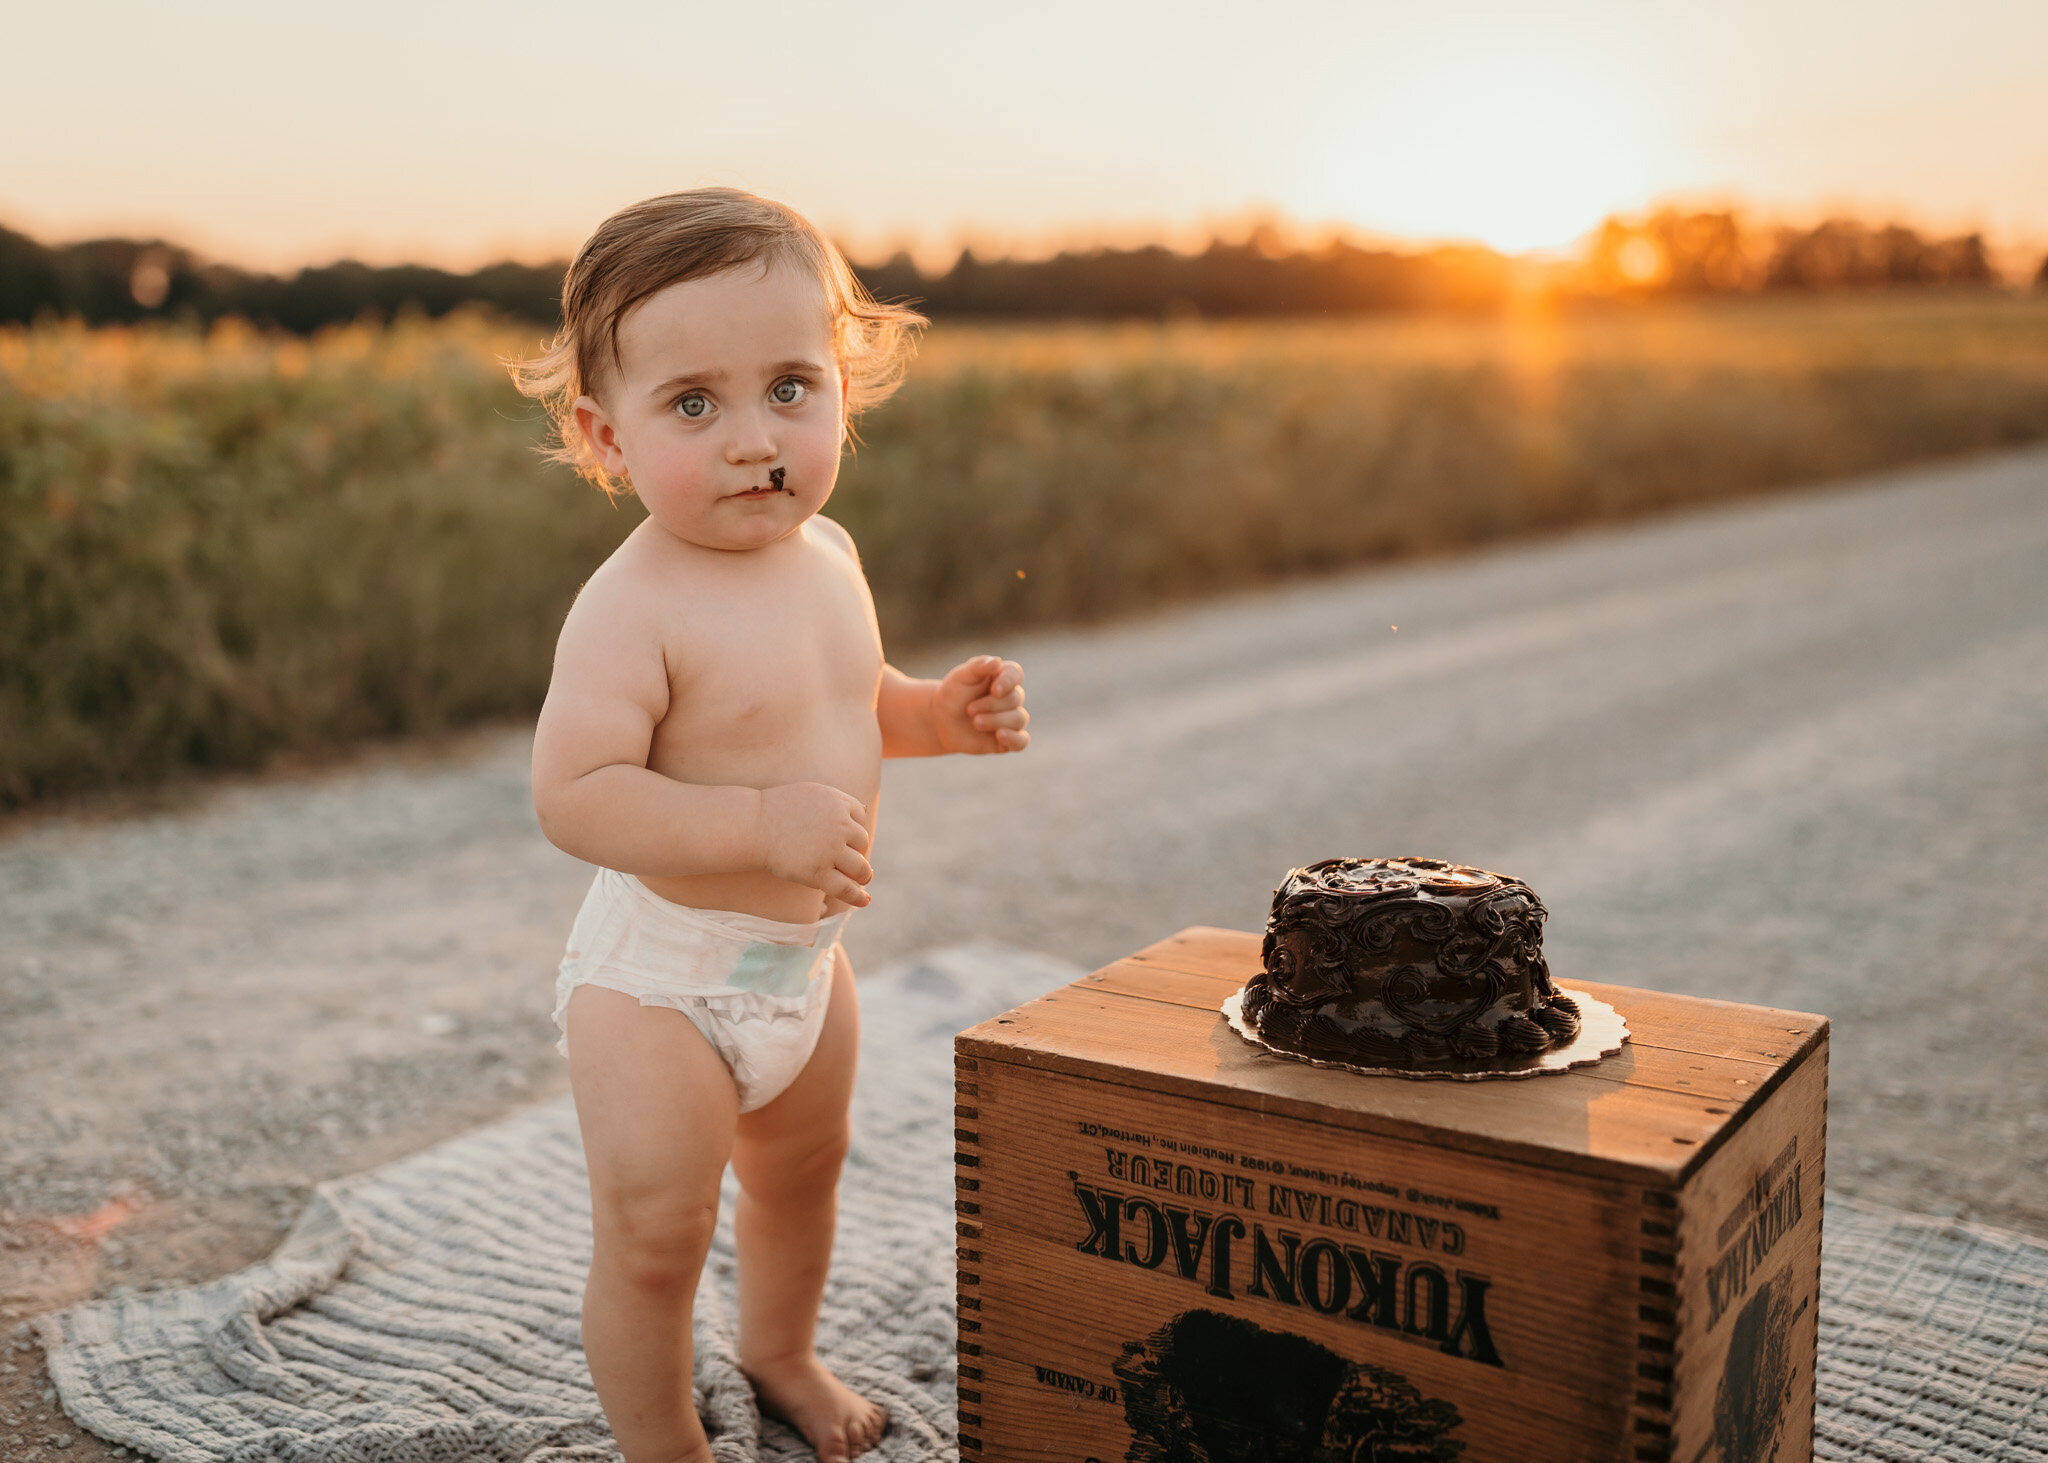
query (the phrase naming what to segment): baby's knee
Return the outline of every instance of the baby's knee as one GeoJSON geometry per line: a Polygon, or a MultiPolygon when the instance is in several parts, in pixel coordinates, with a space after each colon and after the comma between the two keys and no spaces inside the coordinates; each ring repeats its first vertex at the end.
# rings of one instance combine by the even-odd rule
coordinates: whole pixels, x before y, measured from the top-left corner
{"type": "Polygon", "coordinates": [[[613,1267],[634,1285],[649,1289],[694,1288],[714,1236],[717,1218],[715,1194],[709,1202],[695,1197],[684,1198],[663,1194],[637,1194],[594,1197],[593,1220],[594,1259],[613,1267]]]}

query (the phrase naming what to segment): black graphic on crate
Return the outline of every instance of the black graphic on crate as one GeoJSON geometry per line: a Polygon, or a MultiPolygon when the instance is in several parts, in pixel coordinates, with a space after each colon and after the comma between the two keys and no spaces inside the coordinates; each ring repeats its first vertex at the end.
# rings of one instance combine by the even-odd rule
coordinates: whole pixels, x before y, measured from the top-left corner
{"type": "Polygon", "coordinates": [[[1387,1368],[1352,1362],[1309,1339],[1218,1312],[1199,1308],[1181,1313],[1139,1341],[1126,1342],[1114,1366],[1132,1439],[1125,1463],[1449,1463],[1462,1457],[1464,1444],[1447,1436],[1463,1422],[1455,1405],[1423,1396],[1402,1374],[1387,1368]]]}
{"type": "Polygon", "coordinates": [[[1794,1307],[1784,1274],[1758,1288],[1736,1317],[1714,1403],[1714,1443],[1720,1463],[1766,1463],[1777,1456],[1786,1421],[1785,1411],[1797,1373],[1791,1345],[1792,1322],[1806,1309],[1804,1298],[1794,1307]]]}

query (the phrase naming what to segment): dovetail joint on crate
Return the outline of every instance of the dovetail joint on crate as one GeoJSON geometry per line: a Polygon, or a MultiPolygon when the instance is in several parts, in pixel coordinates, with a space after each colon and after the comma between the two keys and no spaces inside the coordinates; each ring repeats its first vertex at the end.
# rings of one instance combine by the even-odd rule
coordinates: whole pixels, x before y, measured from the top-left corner
{"type": "MultiPolygon", "coordinates": [[[[1820,1131],[1822,1139],[1816,1159],[1815,1193],[1826,1194],[1827,1118],[1830,1091],[1828,1068],[1830,1049],[1824,1045],[1819,1054],[1820,1110],[1820,1131]]],[[[1824,1204],[1816,1203],[1816,1236],[1811,1294],[1817,1297],[1821,1294],[1821,1259],[1824,1248],[1824,1204]]],[[[1817,1386],[1810,1390],[1808,1436],[1816,1435],[1819,1390],[1817,1386]]]]}
{"type": "MultiPolygon", "coordinates": [[[[979,1167],[980,1132],[962,1125],[954,1129],[956,1174],[956,1234],[961,1241],[981,1240],[980,1204],[969,1196],[978,1194],[982,1181],[969,1173],[979,1167]]],[[[956,1302],[959,1315],[959,1355],[979,1358],[982,1347],[965,1337],[981,1331],[982,1321],[970,1317],[982,1309],[980,1274],[965,1267],[981,1261],[980,1251],[963,1243],[956,1250],[956,1302]]],[[[958,1395],[958,1445],[963,1456],[979,1457],[983,1452],[982,1392],[978,1386],[961,1386],[958,1395]]],[[[956,1076],[956,1124],[978,1122],[978,1083],[967,1076],[956,1076]]],[[[984,1380],[980,1365],[960,1365],[961,1380],[978,1384],[984,1380]]],[[[976,1060],[955,1056],[956,1074],[973,1074],[979,1070],[976,1060]]]]}
{"type": "Polygon", "coordinates": [[[1637,1381],[1629,1411],[1632,1456],[1636,1463],[1666,1463],[1672,1456],[1679,1319],[1677,1312],[1679,1265],[1676,1195],[1662,1189],[1644,1189],[1642,1195],[1636,1302],[1637,1381]]]}

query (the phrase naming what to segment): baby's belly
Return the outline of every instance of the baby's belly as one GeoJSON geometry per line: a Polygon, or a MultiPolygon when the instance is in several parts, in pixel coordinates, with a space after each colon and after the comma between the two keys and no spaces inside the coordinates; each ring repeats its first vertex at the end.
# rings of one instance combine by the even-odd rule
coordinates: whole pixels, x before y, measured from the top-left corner
{"type": "MultiPolygon", "coordinates": [[[[837,787],[866,802],[872,814],[879,796],[881,747],[872,711],[856,707],[854,714],[821,717],[795,734],[786,726],[776,745],[757,750],[682,746],[658,736],[650,763],[654,770],[683,781],[765,788],[792,782],[815,782],[837,787]]],[[[699,908],[735,911],[787,922],[806,922],[835,915],[849,906],[815,889],[775,877],[764,870],[691,876],[641,878],[650,890],[677,903],[699,908]]]]}
{"type": "Polygon", "coordinates": [[[643,876],[642,881],[654,893],[674,902],[696,908],[733,911],[791,923],[815,921],[837,913],[848,907],[843,901],[828,898],[819,891],[760,872],[663,878],[643,876]]]}

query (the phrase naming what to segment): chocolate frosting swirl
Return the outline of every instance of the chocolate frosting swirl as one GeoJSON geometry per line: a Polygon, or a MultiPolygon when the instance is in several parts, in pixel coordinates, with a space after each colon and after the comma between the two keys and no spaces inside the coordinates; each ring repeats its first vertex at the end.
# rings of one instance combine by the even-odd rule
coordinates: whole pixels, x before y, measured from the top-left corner
{"type": "Polygon", "coordinates": [[[1553,984],[1540,944],[1546,909],[1527,884],[1505,875],[1430,858],[1333,858],[1292,870],[1276,890],[1263,944],[1263,968],[1244,988],[1242,1008],[1245,1021],[1272,1045],[1320,1059],[1375,1066],[1485,1061],[1530,1054],[1570,1041],[1579,1029],[1578,1007],[1553,984]]]}

